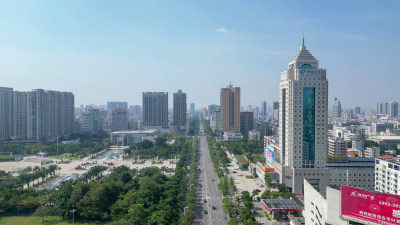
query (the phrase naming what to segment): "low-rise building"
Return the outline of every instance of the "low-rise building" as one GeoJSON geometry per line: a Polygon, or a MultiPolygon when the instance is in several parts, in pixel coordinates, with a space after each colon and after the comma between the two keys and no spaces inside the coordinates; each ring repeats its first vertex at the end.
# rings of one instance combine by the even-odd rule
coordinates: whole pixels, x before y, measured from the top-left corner
{"type": "Polygon", "coordinates": [[[364,153],[364,157],[367,158],[379,158],[380,156],[380,148],[378,147],[367,147],[366,149],[365,147],[364,153]]]}
{"type": "Polygon", "coordinates": [[[370,190],[374,190],[374,176],[375,162],[374,158],[349,158],[345,161],[328,161],[327,166],[329,173],[329,186],[340,187],[340,185],[345,185],[362,188],[370,190]]]}
{"type": "Polygon", "coordinates": [[[224,132],[223,139],[225,141],[234,141],[241,140],[243,137],[241,133],[229,132],[224,132]]]}
{"type": "Polygon", "coordinates": [[[342,219],[340,216],[341,191],[328,187],[326,188],[326,192],[319,192],[306,180],[304,180],[304,209],[303,213],[305,220],[305,224],[337,224],[344,225],[349,224],[348,221],[342,219]]]}
{"type": "Polygon", "coordinates": [[[384,146],[390,147],[394,145],[400,144],[400,136],[372,136],[367,139],[378,143],[379,144],[386,145],[384,146]]]}
{"type": "Polygon", "coordinates": [[[352,149],[363,150],[364,150],[364,141],[358,140],[353,140],[352,143],[352,149]]]}
{"type": "Polygon", "coordinates": [[[144,140],[149,140],[153,139],[148,137],[155,137],[159,132],[158,130],[154,129],[151,130],[133,131],[132,130],[120,131],[116,131],[111,133],[111,140],[112,145],[125,146],[129,146],[138,142],[140,142],[144,140]]]}
{"type": "Polygon", "coordinates": [[[328,144],[328,155],[333,156],[346,156],[347,154],[347,141],[346,141],[342,138],[337,138],[333,139],[329,139],[328,144]]]}
{"type": "Polygon", "coordinates": [[[260,132],[259,132],[255,130],[250,130],[248,136],[249,140],[260,140],[260,132]]]}

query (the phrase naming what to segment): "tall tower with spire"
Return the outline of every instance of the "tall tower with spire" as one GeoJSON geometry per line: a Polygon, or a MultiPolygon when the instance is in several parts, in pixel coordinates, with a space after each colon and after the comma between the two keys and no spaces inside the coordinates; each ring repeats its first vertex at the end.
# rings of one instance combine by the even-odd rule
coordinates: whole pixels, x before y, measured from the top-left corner
{"type": "Polygon", "coordinates": [[[285,184],[295,193],[303,193],[303,180],[305,179],[317,189],[323,191],[329,183],[328,176],[328,171],[326,167],[328,140],[327,141],[328,107],[328,81],[326,78],[326,70],[319,68],[318,61],[306,48],[303,37],[302,44],[298,52],[288,65],[288,68],[281,73],[279,108],[279,153],[278,158],[280,167],[280,182],[285,184]]]}

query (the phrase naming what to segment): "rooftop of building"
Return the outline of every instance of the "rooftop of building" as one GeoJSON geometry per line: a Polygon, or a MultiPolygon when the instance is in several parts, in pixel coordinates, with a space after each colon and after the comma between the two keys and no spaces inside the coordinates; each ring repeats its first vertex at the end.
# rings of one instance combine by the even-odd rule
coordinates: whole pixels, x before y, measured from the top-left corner
{"type": "Polygon", "coordinates": [[[374,140],[373,139],[388,140],[399,140],[400,142],[400,136],[372,136],[367,139],[370,139],[374,140]]]}
{"type": "Polygon", "coordinates": [[[115,131],[111,133],[113,134],[152,134],[157,132],[157,129],[152,129],[148,130],[131,130],[115,131]]]}
{"type": "Polygon", "coordinates": [[[384,155],[379,158],[383,159],[393,159],[396,157],[389,155],[384,155]]]}
{"type": "Polygon", "coordinates": [[[292,211],[299,211],[301,212],[304,207],[300,206],[298,202],[293,199],[262,199],[261,201],[263,205],[266,209],[267,210],[271,212],[274,211],[287,211],[285,212],[292,211]]]}

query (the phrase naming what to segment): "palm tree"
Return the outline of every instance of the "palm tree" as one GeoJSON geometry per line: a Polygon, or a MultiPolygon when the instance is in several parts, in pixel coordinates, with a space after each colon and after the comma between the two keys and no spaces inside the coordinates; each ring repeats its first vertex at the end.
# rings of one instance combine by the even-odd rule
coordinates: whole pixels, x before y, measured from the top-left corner
{"type": "Polygon", "coordinates": [[[36,172],[40,171],[40,166],[36,165],[37,166],[34,166],[32,171],[36,172]]]}
{"type": "Polygon", "coordinates": [[[31,166],[27,166],[24,170],[28,172],[31,172],[32,171],[32,167],[31,166]]]}

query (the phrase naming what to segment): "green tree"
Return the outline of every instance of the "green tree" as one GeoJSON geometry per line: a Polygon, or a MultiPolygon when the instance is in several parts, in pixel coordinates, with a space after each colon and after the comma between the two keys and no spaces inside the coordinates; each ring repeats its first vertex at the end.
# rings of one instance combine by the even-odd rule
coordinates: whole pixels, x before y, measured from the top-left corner
{"type": "Polygon", "coordinates": [[[283,192],[283,193],[287,191],[287,188],[285,184],[278,184],[278,188],[279,192],[283,192]]]}
{"type": "Polygon", "coordinates": [[[272,187],[271,186],[272,179],[270,175],[271,174],[265,173],[265,178],[264,176],[265,180],[266,184],[267,182],[268,187],[272,187]]]}
{"type": "Polygon", "coordinates": [[[50,207],[43,205],[41,206],[40,206],[35,210],[34,215],[37,216],[42,217],[42,222],[45,222],[45,218],[48,216],[49,216],[53,214],[53,209],[50,207]]]}

